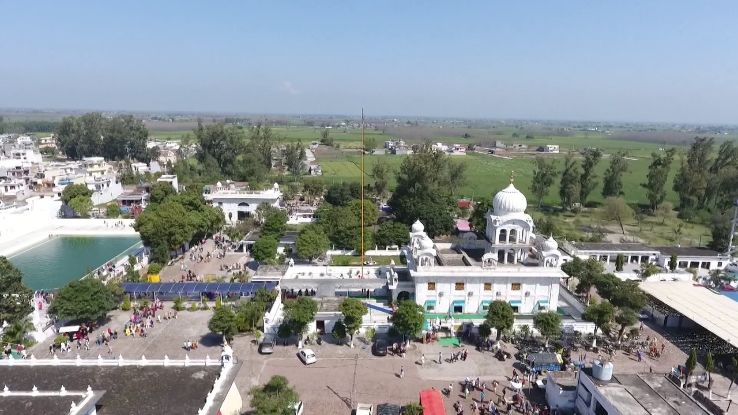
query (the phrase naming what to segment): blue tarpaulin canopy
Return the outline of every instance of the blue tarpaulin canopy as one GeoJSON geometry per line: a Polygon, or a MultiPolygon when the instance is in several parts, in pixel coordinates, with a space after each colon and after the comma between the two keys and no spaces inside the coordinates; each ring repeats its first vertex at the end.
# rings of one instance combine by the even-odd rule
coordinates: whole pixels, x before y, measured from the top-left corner
{"type": "Polygon", "coordinates": [[[247,296],[254,295],[258,289],[263,288],[267,290],[272,290],[277,286],[277,282],[268,282],[230,283],[221,282],[211,283],[184,282],[166,283],[123,283],[123,289],[125,293],[136,295],[154,294],[179,295],[191,295],[207,293],[211,293],[224,295],[229,294],[239,294],[247,296]]]}

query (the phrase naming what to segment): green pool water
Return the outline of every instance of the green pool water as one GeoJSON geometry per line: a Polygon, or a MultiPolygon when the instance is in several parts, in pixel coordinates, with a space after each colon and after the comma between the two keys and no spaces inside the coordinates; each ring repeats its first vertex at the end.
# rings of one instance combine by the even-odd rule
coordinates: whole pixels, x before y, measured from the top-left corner
{"type": "Polygon", "coordinates": [[[95,269],[106,262],[121,254],[126,254],[137,249],[140,245],[140,238],[135,236],[73,237],[56,237],[21,252],[9,258],[12,263],[22,271],[25,284],[30,288],[36,290],[59,288],[65,285],[70,281],[78,279],[90,270],[95,269]]]}

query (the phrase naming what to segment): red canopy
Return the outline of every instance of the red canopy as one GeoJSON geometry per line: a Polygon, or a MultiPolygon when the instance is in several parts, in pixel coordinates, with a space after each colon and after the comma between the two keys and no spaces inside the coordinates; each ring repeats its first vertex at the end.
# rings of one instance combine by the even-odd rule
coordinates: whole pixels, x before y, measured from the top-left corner
{"type": "Polygon", "coordinates": [[[442,395],[441,395],[440,391],[433,389],[428,389],[420,392],[420,403],[423,409],[423,415],[445,415],[446,413],[442,395]]]}

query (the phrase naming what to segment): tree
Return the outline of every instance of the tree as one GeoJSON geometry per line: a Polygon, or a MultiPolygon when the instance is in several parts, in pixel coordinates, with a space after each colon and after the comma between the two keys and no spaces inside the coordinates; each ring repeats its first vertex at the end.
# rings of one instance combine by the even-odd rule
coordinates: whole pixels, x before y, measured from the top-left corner
{"type": "Polygon", "coordinates": [[[623,254],[618,254],[616,258],[615,264],[616,266],[616,271],[620,272],[623,271],[625,260],[625,258],[623,254]]]}
{"type": "Polygon", "coordinates": [[[279,209],[273,209],[268,212],[264,220],[262,227],[262,236],[274,236],[278,238],[283,236],[286,229],[286,224],[288,219],[286,211],[279,209]]]}
{"type": "Polygon", "coordinates": [[[107,204],[106,207],[106,217],[109,218],[117,218],[119,217],[121,212],[119,206],[114,202],[107,204]]]}
{"type": "Polygon", "coordinates": [[[647,198],[652,212],[654,212],[661,203],[663,203],[666,196],[666,184],[676,150],[672,148],[661,154],[654,152],[651,155],[651,161],[646,182],[640,184],[647,190],[647,198]]]}
{"type": "Polygon", "coordinates": [[[364,138],[364,146],[363,150],[367,153],[371,153],[376,147],[376,141],[375,137],[371,136],[369,136],[364,138]]]}
{"type": "Polygon", "coordinates": [[[220,307],[215,309],[214,313],[208,323],[209,330],[230,339],[237,331],[236,316],[231,307],[220,307]]]}
{"type": "Polygon", "coordinates": [[[661,224],[664,224],[666,220],[670,220],[675,216],[673,210],[673,206],[669,201],[664,201],[658,205],[654,212],[656,216],[661,218],[661,224]]]}
{"type": "Polygon", "coordinates": [[[298,142],[286,144],[283,152],[284,154],[284,158],[287,169],[292,175],[297,176],[301,175],[303,171],[303,163],[306,159],[306,153],[304,145],[299,140],[298,142]]]}
{"type": "Polygon", "coordinates": [[[603,184],[602,196],[605,198],[612,197],[617,197],[623,195],[623,188],[622,177],[624,173],[628,171],[628,166],[625,158],[627,153],[621,152],[611,156],[610,164],[605,173],[603,184]]]}
{"type": "Polygon", "coordinates": [[[670,257],[670,259],[668,265],[669,270],[672,272],[676,271],[678,264],[678,258],[676,254],[672,254],[670,257]]]}
{"type": "Polygon", "coordinates": [[[640,273],[642,278],[646,278],[650,276],[654,275],[660,272],[661,268],[657,265],[653,263],[648,262],[646,263],[642,263],[640,267],[640,273]]]}
{"type": "Polygon", "coordinates": [[[325,196],[325,201],[335,206],[346,206],[353,200],[361,198],[361,188],[359,183],[355,182],[347,182],[345,183],[335,184],[328,187],[325,196]]]}
{"type": "Polygon", "coordinates": [[[298,335],[302,335],[309,323],[313,321],[318,310],[318,305],[312,298],[304,297],[299,297],[295,300],[284,303],[285,315],[285,319],[290,326],[292,332],[298,335]]]}
{"type": "Polygon", "coordinates": [[[406,245],[409,241],[409,232],[407,226],[402,223],[395,221],[386,221],[380,225],[375,237],[377,245],[382,247],[386,247],[395,245],[400,246],[406,245]]]}
{"type": "Polygon", "coordinates": [[[400,302],[393,314],[392,319],[392,324],[405,338],[414,337],[421,331],[424,321],[424,310],[422,306],[417,304],[411,300],[406,300],[400,302]]]}
{"type": "MultiPolygon", "coordinates": [[[[193,219],[195,215],[179,202],[170,198],[162,203],[150,206],[142,212],[136,220],[134,228],[140,234],[143,241],[146,245],[152,248],[154,261],[165,264],[169,259],[169,252],[175,250],[193,238],[197,229],[193,219]]],[[[220,221],[224,221],[222,212],[218,209],[220,221]]],[[[199,225],[205,226],[208,222],[197,221],[199,225]]],[[[217,209],[208,206],[205,211],[217,209]]]]}
{"type": "Polygon", "coordinates": [[[555,160],[548,160],[543,157],[540,156],[536,157],[536,168],[533,173],[533,178],[530,190],[536,198],[538,202],[539,209],[544,198],[550,190],[558,173],[556,167],[555,160]]]}
{"type": "Polygon", "coordinates": [[[503,332],[512,328],[514,321],[514,310],[507,302],[500,300],[495,300],[490,304],[484,321],[491,327],[496,328],[496,341],[499,341],[503,332]]]}
{"type": "Polygon", "coordinates": [[[24,344],[28,333],[33,331],[35,329],[33,323],[26,318],[22,318],[13,322],[9,326],[5,328],[2,334],[2,339],[0,339],[3,343],[24,344]]]}
{"type": "Polygon", "coordinates": [[[99,280],[91,277],[80,280],[73,281],[61,289],[55,297],[49,309],[49,313],[58,319],[63,320],[69,320],[85,322],[98,320],[106,316],[108,312],[117,307],[117,302],[110,288],[99,280]]]}
{"type": "Polygon", "coordinates": [[[170,183],[162,182],[155,182],[151,187],[149,198],[150,203],[154,204],[163,202],[171,196],[178,194],[170,183]]]}
{"type": "Polygon", "coordinates": [[[577,278],[578,283],[575,289],[576,292],[585,296],[585,302],[588,304],[591,297],[591,289],[602,276],[604,269],[602,263],[595,258],[591,258],[577,264],[566,267],[565,270],[563,265],[561,269],[568,273],[567,270],[571,270],[577,273],[569,275],[577,278]]]}
{"type": "Polygon", "coordinates": [[[338,320],[334,325],[333,328],[332,333],[335,339],[339,341],[341,343],[344,341],[347,336],[347,330],[346,326],[342,320],[338,320]]]}
{"type": "Polygon", "coordinates": [[[708,185],[709,177],[709,168],[711,164],[711,155],[714,142],[713,138],[705,138],[696,137],[690,147],[685,157],[682,157],[679,169],[674,179],[673,186],[673,190],[679,195],[679,202],[680,212],[690,212],[702,207],[708,185]]]}
{"type": "Polygon", "coordinates": [[[5,256],[0,256],[0,325],[4,320],[11,324],[24,318],[33,311],[32,302],[33,291],[25,286],[22,280],[22,274],[5,256]]]}
{"type": "Polygon", "coordinates": [[[728,389],[728,394],[727,398],[730,399],[730,395],[732,387],[735,381],[736,376],[738,376],[738,359],[735,358],[737,357],[732,357],[731,360],[731,364],[729,368],[728,367],[729,373],[728,377],[729,376],[731,380],[731,382],[728,389]]]}
{"type": "Polygon", "coordinates": [[[712,391],[712,387],[713,383],[712,374],[715,370],[715,363],[712,352],[708,350],[705,360],[705,369],[708,374],[708,388],[711,395],[712,391]]]}
{"type": "Polygon", "coordinates": [[[256,387],[251,390],[251,405],[256,413],[260,415],[294,415],[295,411],[294,406],[299,400],[298,394],[290,387],[287,379],[283,376],[275,375],[262,387],[256,387]]]}
{"type": "Polygon", "coordinates": [[[586,309],[582,316],[583,320],[592,322],[595,326],[593,343],[592,347],[596,347],[596,336],[598,331],[607,331],[609,324],[613,317],[614,312],[614,308],[610,302],[605,300],[600,302],[593,301],[586,309]]]}
{"type": "Polygon", "coordinates": [[[277,254],[277,250],[279,242],[277,238],[272,235],[267,235],[269,236],[262,237],[254,243],[252,250],[252,254],[255,260],[262,262],[273,262],[277,254]]]}
{"type": "Polygon", "coordinates": [[[708,247],[716,251],[723,253],[727,251],[730,241],[732,228],[731,219],[728,214],[715,214],[712,219],[710,227],[712,239],[708,245],[708,247]]]}
{"type": "Polygon", "coordinates": [[[474,207],[469,217],[469,221],[471,224],[474,231],[478,233],[484,233],[486,230],[487,221],[486,216],[489,211],[491,207],[491,201],[492,197],[488,197],[475,202],[474,207]]]}
{"type": "Polygon", "coordinates": [[[632,309],[628,308],[622,308],[615,314],[614,321],[620,326],[618,332],[618,342],[622,341],[622,337],[627,327],[634,325],[638,320],[638,316],[632,309]]]}
{"type": "Polygon", "coordinates": [[[687,383],[688,383],[691,376],[697,365],[697,356],[696,349],[692,348],[688,357],[688,358],[685,363],[685,367],[687,372],[686,374],[687,378],[687,383]]]}
{"type": "Polygon", "coordinates": [[[89,213],[93,206],[92,201],[90,197],[81,196],[77,196],[68,202],[68,206],[75,212],[77,216],[82,217],[88,217],[89,213]]]}
{"type": "Polygon", "coordinates": [[[371,172],[371,176],[374,180],[373,189],[377,196],[382,200],[386,196],[389,190],[390,175],[394,172],[387,162],[381,159],[372,166],[371,172]]]}
{"type": "Polygon", "coordinates": [[[72,159],[78,160],[84,157],[95,156],[99,156],[102,154],[103,130],[105,121],[100,113],[89,113],[78,117],[65,117],[57,128],[56,134],[58,146],[62,152],[72,159]]]}
{"type": "Polygon", "coordinates": [[[582,205],[585,205],[589,195],[599,183],[596,180],[597,176],[594,172],[594,170],[602,158],[602,154],[601,150],[594,148],[596,149],[587,149],[583,151],[584,159],[582,163],[582,171],[580,177],[580,189],[579,200],[582,205]]]}
{"type": "MultiPolygon", "coordinates": [[[[409,227],[417,220],[420,220],[424,225],[426,233],[432,238],[437,236],[449,234],[453,229],[454,224],[453,207],[453,198],[449,195],[440,194],[435,196],[429,193],[417,192],[412,194],[397,198],[392,206],[397,220],[409,227]]],[[[396,189],[393,198],[399,193],[396,189]]]]}
{"type": "Polygon", "coordinates": [[[603,298],[611,301],[615,294],[620,288],[622,281],[613,274],[602,274],[595,278],[595,286],[597,290],[598,295],[603,298]]]}
{"type": "Polygon", "coordinates": [[[621,308],[629,308],[633,310],[640,310],[647,304],[647,296],[640,288],[637,281],[631,281],[621,281],[609,300],[614,306],[621,308]]]}
{"type": "Polygon", "coordinates": [[[330,130],[326,128],[325,129],[321,130],[320,139],[320,143],[327,146],[331,146],[331,148],[334,144],[334,140],[331,136],[330,138],[329,132],[330,130]]]}
{"type": "Polygon", "coordinates": [[[619,197],[607,197],[604,203],[603,212],[603,218],[609,221],[617,222],[623,234],[625,234],[624,226],[624,222],[632,219],[634,215],[633,209],[629,206],[627,204],[623,198],[619,197]]]}
{"type": "Polygon", "coordinates": [[[340,310],[344,317],[343,321],[350,337],[350,346],[353,347],[353,336],[358,331],[361,326],[363,317],[368,311],[367,306],[360,300],[352,298],[345,298],[340,305],[340,310]]]}
{"type": "Polygon", "coordinates": [[[367,250],[371,249],[375,246],[374,239],[374,233],[370,227],[365,227],[363,234],[359,231],[354,240],[352,248],[355,253],[364,254],[367,250]],[[362,234],[363,236],[363,245],[362,242],[362,234]]]}
{"type": "Polygon", "coordinates": [[[70,184],[65,187],[62,192],[61,201],[66,204],[70,203],[72,199],[82,196],[88,198],[92,196],[93,192],[84,184],[70,184]]]}
{"type": "Polygon", "coordinates": [[[551,311],[541,312],[535,315],[534,320],[534,326],[541,334],[545,340],[545,347],[548,348],[548,342],[550,338],[561,334],[561,317],[557,312],[551,311]]]}
{"type": "Polygon", "coordinates": [[[426,143],[418,148],[417,152],[405,158],[396,176],[397,186],[388,203],[392,208],[397,220],[409,226],[418,219],[424,223],[426,232],[432,237],[448,233],[453,229],[453,224],[455,203],[452,190],[459,188],[463,182],[465,165],[451,160],[449,156],[432,149],[430,144],[426,143]]]}
{"type": "Polygon", "coordinates": [[[322,227],[316,224],[309,224],[300,231],[295,243],[297,254],[300,258],[312,260],[325,253],[330,247],[330,241],[324,232],[322,227]]]}
{"type": "Polygon", "coordinates": [[[577,161],[574,159],[572,154],[568,154],[565,159],[560,184],[559,194],[562,204],[565,209],[571,209],[575,203],[579,203],[580,189],[580,173],[577,161]]]}

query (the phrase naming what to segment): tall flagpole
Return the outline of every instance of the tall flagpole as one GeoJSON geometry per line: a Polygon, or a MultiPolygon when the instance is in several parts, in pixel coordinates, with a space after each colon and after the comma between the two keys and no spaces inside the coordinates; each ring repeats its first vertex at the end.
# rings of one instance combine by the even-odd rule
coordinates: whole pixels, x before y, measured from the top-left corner
{"type": "Polygon", "coordinates": [[[364,278],[364,257],[365,249],[364,242],[365,244],[364,235],[364,157],[365,153],[364,140],[364,135],[365,127],[363,106],[361,112],[361,199],[360,206],[361,212],[360,216],[361,238],[360,245],[361,251],[360,255],[361,265],[361,277],[364,278]]]}

